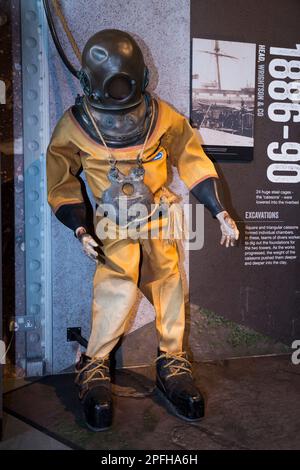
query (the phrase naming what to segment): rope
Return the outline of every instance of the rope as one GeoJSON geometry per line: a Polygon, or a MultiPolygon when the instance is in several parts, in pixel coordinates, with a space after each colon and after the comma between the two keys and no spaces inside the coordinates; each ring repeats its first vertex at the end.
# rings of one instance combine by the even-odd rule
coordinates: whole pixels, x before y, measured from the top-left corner
{"type": "Polygon", "coordinates": [[[155,363],[161,359],[166,359],[170,361],[163,365],[163,368],[168,368],[170,369],[170,373],[168,374],[166,378],[186,373],[192,374],[190,361],[185,357],[185,352],[182,352],[178,353],[163,353],[156,358],[154,362],[156,362],[155,363]]]}
{"type": "Polygon", "coordinates": [[[59,3],[59,0],[52,0],[54,9],[56,14],[59,18],[63,28],[68,38],[74,52],[79,62],[81,63],[81,53],[72,33],[69,28],[65,17],[61,9],[61,7],[59,3]]]}

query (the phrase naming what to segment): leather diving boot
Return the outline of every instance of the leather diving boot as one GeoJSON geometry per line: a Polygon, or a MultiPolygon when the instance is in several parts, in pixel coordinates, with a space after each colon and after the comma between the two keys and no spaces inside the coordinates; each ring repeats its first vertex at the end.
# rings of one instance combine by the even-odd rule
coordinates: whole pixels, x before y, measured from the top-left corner
{"type": "Polygon", "coordinates": [[[185,352],[171,354],[160,352],[156,360],[156,366],[157,374],[156,383],[158,388],[167,402],[171,411],[179,417],[185,420],[194,421],[201,419],[204,415],[204,399],[200,392],[196,386],[192,376],[191,364],[188,360],[185,352]]]}
{"type": "Polygon", "coordinates": [[[107,429],[111,426],[113,413],[112,406],[112,398],[110,374],[110,365],[109,358],[91,358],[82,353],[80,360],[75,366],[77,374],[75,382],[79,388],[79,398],[81,402],[87,427],[93,431],[103,431],[107,429]]]}

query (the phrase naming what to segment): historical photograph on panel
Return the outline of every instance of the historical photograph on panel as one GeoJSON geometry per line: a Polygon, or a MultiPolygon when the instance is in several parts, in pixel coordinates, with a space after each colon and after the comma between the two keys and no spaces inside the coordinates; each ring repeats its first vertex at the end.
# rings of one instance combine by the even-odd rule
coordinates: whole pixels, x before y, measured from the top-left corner
{"type": "Polygon", "coordinates": [[[256,57],[256,44],[206,39],[192,38],[192,95],[191,120],[193,127],[198,128],[200,133],[204,148],[208,154],[217,160],[252,160],[253,156],[254,134],[255,79],[256,57]]]}

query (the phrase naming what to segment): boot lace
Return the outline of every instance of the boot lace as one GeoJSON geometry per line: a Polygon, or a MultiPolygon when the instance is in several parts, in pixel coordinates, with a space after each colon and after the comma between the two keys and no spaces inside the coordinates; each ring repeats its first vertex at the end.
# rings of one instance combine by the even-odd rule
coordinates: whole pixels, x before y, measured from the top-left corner
{"type": "Polygon", "coordinates": [[[105,358],[101,359],[95,358],[89,361],[84,367],[79,370],[77,374],[75,379],[75,383],[79,383],[81,374],[85,373],[86,377],[84,379],[80,384],[84,385],[92,381],[101,380],[108,380],[107,374],[106,374],[109,368],[105,363],[105,358]]]}
{"type": "Polygon", "coordinates": [[[165,377],[167,378],[178,375],[187,373],[192,374],[190,361],[185,357],[185,352],[181,352],[179,353],[163,353],[156,358],[155,361],[156,362],[160,359],[167,359],[168,363],[164,365],[163,364],[163,368],[169,368],[171,372],[165,377]]]}

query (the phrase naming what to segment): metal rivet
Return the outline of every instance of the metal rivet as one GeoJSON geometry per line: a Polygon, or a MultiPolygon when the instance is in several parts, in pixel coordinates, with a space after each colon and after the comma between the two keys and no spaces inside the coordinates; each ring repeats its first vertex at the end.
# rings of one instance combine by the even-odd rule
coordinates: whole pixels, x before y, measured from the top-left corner
{"type": "Polygon", "coordinates": [[[28,117],[27,120],[28,124],[32,125],[36,125],[38,122],[38,117],[36,115],[32,115],[28,117]]]}
{"type": "Polygon", "coordinates": [[[31,216],[29,219],[29,223],[32,225],[37,225],[39,222],[39,218],[36,216],[31,216]]]}
{"type": "Polygon", "coordinates": [[[30,333],[29,336],[29,341],[32,343],[38,343],[40,339],[40,335],[37,333],[30,333]]]}
{"type": "Polygon", "coordinates": [[[41,289],[41,284],[36,282],[35,282],[31,284],[30,287],[30,291],[33,293],[38,293],[41,289]]]}
{"type": "Polygon", "coordinates": [[[30,247],[33,248],[37,248],[39,245],[40,244],[38,239],[34,238],[33,240],[32,238],[29,242],[30,247]]]}
{"type": "Polygon", "coordinates": [[[34,151],[36,151],[39,147],[39,143],[36,141],[30,141],[28,144],[28,146],[29,150],[34,151]]]}
{"type": "Polygon", "coordinates": [[[37,99],[38,95],[36,91],[34,90],[29,90],[27,93],[27,97],[29,100],[33,100],[37,99]]]}
{"type": "Polygon", "coordinates": [[[30,269],[31,271],[35,271],[39,269],[40,267],[40,262],[37,260],[34,260],[30,261],[30,265],[29,263],[30,269]]]}
{"type": "Polygon", "coordinates": [[[28,37],[30,38],[27,38],[25,42],[28,47],[32,48],[36,47],[37,43],[36,39],[32,37],[28,37]]]}
{"type": "Polygon", "coordinates": [[[33,191],[30,191],[28,196],[29,200],[34,201],[35,201],[39,199],[39,193],[37,191],[31,190],[33,191]]]}
{"type": "Polygon", "coordinates": [[[28,72],[29,73],[33,75],[33,74],[37,73],[38,69],[36,65],[32,64],[31,64],[26,67],[28,72]]]}
{"type": "Polygon", "coordinates": [[[25,16],[28,21],[33,21],[35,20],[37,16],[35,12],[30,10],[26,12],[25,16]]]}
{"type": "Polygon", "coordinates": [[[33,314],[38,314],[40,311],[40,306],[37,304],[32,304],[30,307],[30,313],[33,314]]]}
{"type": "Polygon", "coordinates": [[[39,169],[36,165],[32,165],[28,170],[29,175],[31,176],[35,176],[39,174],[39,169]]]}

